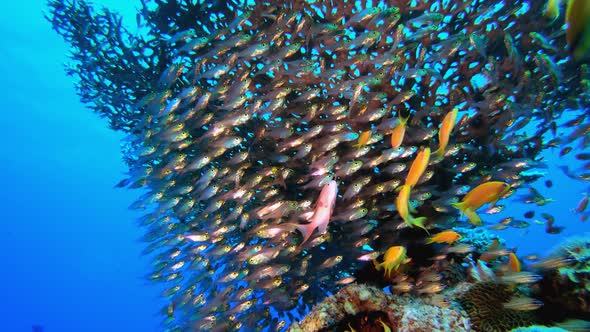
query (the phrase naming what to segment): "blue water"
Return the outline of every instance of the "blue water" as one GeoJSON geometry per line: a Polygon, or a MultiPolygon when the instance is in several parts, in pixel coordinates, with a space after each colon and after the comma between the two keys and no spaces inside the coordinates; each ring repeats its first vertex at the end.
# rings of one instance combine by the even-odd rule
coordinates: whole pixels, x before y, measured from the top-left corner
{"type": "Polygon", "coordinates": [[[63,64],[66,60],[67,46],[43,18],[44,0],[0,1],[0,113],[0,147],[0,201],[2,214],[0,218],[0,332],[31,332],[33,323],[44,326],[46,332],[158,331],[159,290],[143,280],[149,262],[140,256],[142,244],[137,241],[142,231],[134,225],[137,214],[126,209],[141,192],[112,188],[124,176],[125,166],[120,157],[119,142],[121,135],[108,129],[106,123],[80,103],[73,87],[72,80],[64,75],[63,64]]]}
{"type": "MultiPolygon", "coordinates": [[[[76,96],[71,78],[65,76],[62,65],[66,60],[67,46],[42,17],[45,2],[38,0],[0,1],[0,148],[0,201],[2,214],[0,218],[0,300],[0,331],[14,332],[31,331],[34,324],[43,326],[45,332],[94,331],[159,331],[159,289],[143,280],[149,261],[140,255],[143,244],[137,241],[142,232],[134,223],[139,215],[126,209],[142,192],[112,188],[124,175],[125,167],[121,160],[119,146],[121,135],[107,129],[107,123],[82,105],[76,96]]],[[[569,210],[576,206],[587,186],[580,181],[571,181],[559,170],[551,166],[547,171],[554,184],[553,188],[544,188],[541,182],[536,188],[556,201],[542,208],[503,200],[508,209],[500,215],[482,216],[487,223],[499,221],[504,215],[513,215],[520,220],[525,211],[548,212],[556,217],[556,226],[566,226],[564,232],[558,235],[545,234],[543,225],[532,224],[528,229],[509,229],[498,233],[507,240],[508,246],[518,247],[518,254],[545,253],[564,237],[590,231],[590,221],[583,223],[569,210]]],[[[96,2],[126,13],[126,23],[133,22],[134,3],[125,6],[113,0],[96,2]]],[[[573,163],[573,158],[559,159],[556,150],[545,154],[548,162],[573,163]]]]}

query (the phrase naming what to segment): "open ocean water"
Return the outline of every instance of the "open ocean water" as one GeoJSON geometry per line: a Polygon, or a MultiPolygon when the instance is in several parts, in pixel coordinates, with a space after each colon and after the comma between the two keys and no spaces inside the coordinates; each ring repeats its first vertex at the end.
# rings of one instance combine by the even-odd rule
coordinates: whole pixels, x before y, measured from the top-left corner
{"type": "MultiPolygon", "coordinates": [[[[119,145],[123,135],[108,129],[107,123],[85,107],[76,96],[72,79],[64,74],[63,63],[67,61],[68,47],[43,17],[45,0],[0,1],[0,212],[0,332],[30,332],[36,324],[45,332],[160,331],[162,301],[159,287],[144,280],[150,260],[140,254],[145,245],[137,240],[143,233],[136,224],[139,213],[128,210],[128,206],[142,193],[138,190],[118,189],[113,186],[122,179],[126,170],[119,145]]],[[[564,238],[590,231],[590,221],[583,222],[572,211],[588,189],[587,183],[567,178],[557,166],[568,165],[572,168],[580,164],[573,156],[559,157],[559,148],[542,153],[549,167],[543,170],[548,174],[534,185],[544,196],[555,200],[542,207],[515,201],[515,197],[524,191],[519,191],[511,198],[500,202],[507,207],[500,214],[483,217],[488,225],[509,215],[522,220],[525,212],[534,210],[536,214],[529,227],[522,229],[511,228],[495,232],[505,239],[508,247],[516,247],[519,256],[536,253],[542,256],[564,238]],[[544,226],[533,223],[543,211],[556,217],[556,226],[566,227],[560,234],[546,234],[544,226]],[[554,184],[550,189],[543,184],[549,179],[554,184]]],[[[133,22],[135,1],[95,1],[96,6],[103,4],[125,15],[124,23],[133,22]]]]}

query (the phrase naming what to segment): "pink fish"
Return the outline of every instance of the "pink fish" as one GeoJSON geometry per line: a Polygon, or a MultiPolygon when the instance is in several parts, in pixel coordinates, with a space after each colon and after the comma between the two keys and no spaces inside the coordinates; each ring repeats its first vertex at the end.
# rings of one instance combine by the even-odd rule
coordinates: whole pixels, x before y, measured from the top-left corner
{"type": "Polygon", "coordinates": [[[294,224],[295,228],[301,232],[303,237],[303,241],[301,244],[305,243],[309,239],[316,228],[321,235],[327,231],[327,227],[334,209],[338,191],[337,185],[336,181],[332,180],[323,187],[318,198],[314,212],[309,218],[310,223],[304,224],[294,224]]]}

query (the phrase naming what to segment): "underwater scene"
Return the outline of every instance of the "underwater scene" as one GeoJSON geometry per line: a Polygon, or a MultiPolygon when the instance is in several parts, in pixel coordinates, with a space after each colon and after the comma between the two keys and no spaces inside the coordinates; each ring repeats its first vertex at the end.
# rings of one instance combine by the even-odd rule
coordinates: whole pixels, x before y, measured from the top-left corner
{"type": "Polygon", "coordinates": [[[176,0],[25,0],[0,4],[0,71],[3,75],[1,137],[5,154],[0,159],[4,220],[0,240],[5,271],[0,277],[5,308],[2,331],[292,331],[317,332],[468,331],[590,331],[590,45],[590,0],[392,0],[388,1],[302,0],[228,1],[176,0]]]}

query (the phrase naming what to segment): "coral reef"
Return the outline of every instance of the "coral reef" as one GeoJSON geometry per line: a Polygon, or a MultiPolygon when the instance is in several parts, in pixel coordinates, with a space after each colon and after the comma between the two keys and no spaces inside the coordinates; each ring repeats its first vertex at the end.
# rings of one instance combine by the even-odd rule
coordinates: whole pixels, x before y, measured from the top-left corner
{"type": "Polygon", "coordinates": [[[470,330],[468,318],[454,306],[443,307],[431,304],[426,299],[409,296],[392,295],[374,287],[360,284],[350,284],[334,295],[317,304],[303,320],[292,324],[288,331],[298,332],[330,331],[340,326],[345,329],[350,323],[353,328],[356,326],[355,317],[363,313],[380,313],[386,318],[382,321],[389,323],[392,331],[408,332],[451,331],[461,332],[470,330]]]}
{"type": "Polygon", "coordinates": [[[486,229],[481,227],[471,228],[455,226],[452,228],[463,236],[458,242],[468,244],[474,246],[476,252],[481,253],[485,252],[496,239],[498,240],[500,245],[504,245],[504,240],[500,238],[495,234],[486,229]]]}
{"type": "MultiPolygon", "coordinates": [[[[529,171],[544,165],[537,157],[546,148],[559,145],[561,141],[547,142],[543,138],[556,134],[556,120],[569,109],[590,107],[590,76],[587,65],[570,61],[561,25],[550,24],[540,16],[543,1],[460,0],[452,1],[268,1],[142,0],[137,16],[138,31],[124,28],[121,17],[105,8],[96,12],[89,1],[49,0],[48,21],[73,48],[66,74],[73,76],[80,99],[107,121],[112,128],[126,134],[122,153],[130,172],[116,187],[142,189],[145,193],[130,206],[145,213],[138,221],[145,231],[146,253],[154,259],[148,278],[166,288],[163,328],[173,331],[209,330],[226,331],[285,330],[287,320],[303,315],[326,294],[333,294],[355,280],[370,283],[374,270],[366,266],[393,246],[404,246],[409,260],[386,280],[382,271],[375,283],[412,296],[389,296],[364,284],[347,287],[303,323],[306,331],[330,327],[349,316],[377,328],[372,320],[395,325],[396,330],[465,330],[465,317],[449,308],[440,308],[422,299],[454,286],[466,277],[465,259],[472,251],[424,243],[427,235],[436,228],[449,228],[461,222],[452,204],[469,189],[496,180],[517,190],[542,176],[529,171]],[[400,195],[395,190],[406,181],[400,195]]],[[[477,318],[477,327],[507,328],[492,308],[481,306],[478,295],[466,296],[464,302],[477,318]]],[[[569,143],[584,137],[589,119],[583,113],[573,126],[559,128],[569,143]]],[[[485,232],[464,230],[464,243],[472,243],[481,255],[491,240],[485,232]]],[[[487,277],[484,264],[472,264],[487,277]]],[[[510,312],[510,318],[520,322],[520,316],[510,312]]],[[[570,279],[581,275],[566,272],[570,279]]]]}
{"type": "MultiPolygon", "coordinates": [[[[558,259],[568,263],[553,269],[548,269],[542,272],[543,280],[539,287],[540,299],[543,300],[548,308],[560,308],[559,312],[567,312],[567,315],[584,319],[590,321],[590,233],[565,239],[549,256],[558,259]]],[[[555,317],[555,312],[550,315],[555,317]]]]}
{"type": "Polygon", "coordinates": [[[505,308],[504,304],[508,302],[515,293],[513,287],[514,286],[494,281],[476,283],[466,292],[457,299],[461,305],[467,312],[474,330],[480,332],[499,332],[508,331],[516,327],[527,326],[534,324],[534,317],[530,312],[520,311],[505,308]]]}

